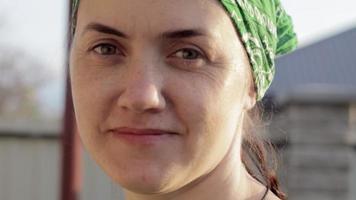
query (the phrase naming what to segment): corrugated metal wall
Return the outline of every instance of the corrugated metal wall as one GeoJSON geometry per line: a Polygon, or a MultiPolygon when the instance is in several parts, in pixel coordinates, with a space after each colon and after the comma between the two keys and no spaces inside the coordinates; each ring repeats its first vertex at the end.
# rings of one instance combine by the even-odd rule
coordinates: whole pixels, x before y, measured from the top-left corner
{"type": "MultiPolygon", "coordinates": [[[[60,146],[59,138],[51,136],[47,138],[32,137],[2,136],[0,133],[0,200],[59,200],[61,163],[60,146]]],[[[105,174],[88,155],[84,150],[83,153],[83,171],[83,187],[80,200],[124,200],[123,194],[118,186],[109,179],[105,174]]]]}
{"type": "Polygon", "coordinates": [[[7,138],[0,137],[0,200],[57,200],[59,193],[59,174],[60,170],[59,166],[59,144],[57,139],[44,138],[16,137],[5,137],[7,138]]]}
{"type": "Polygon", "coordinates": [[[110,180],[110,179],[99,167],[90,157],[84,149],[83,154],[83,164],[84,168],[82,172],[83,174],[83,187],[82,194],[80,199],[83,200],[124,200],[124,196],[119,186],[110,180]]]}

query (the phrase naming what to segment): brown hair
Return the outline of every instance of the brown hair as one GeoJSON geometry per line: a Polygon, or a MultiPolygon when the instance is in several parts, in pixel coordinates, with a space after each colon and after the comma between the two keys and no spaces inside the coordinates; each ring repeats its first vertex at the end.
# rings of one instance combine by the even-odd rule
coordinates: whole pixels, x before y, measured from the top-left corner
{"type": "Polygon", "coordinates": [[[283,200],[287,199],[286,194],[281,191],[280,186],[276,172],[277,170],[277,158],[275,148],[271,142],[267,139],[263,138],[260,134],[261,131],[265,130],[265,123],[261,116],[263,108],[261,101],[255,107],[248,112],[244,119],[243,126],[244,135],[242,143],[241,154],[241,158],[249,174],[257,180],[263,184],[278,197],[283,200]]]}
{"type": "MultiPolygon", "coordinates": [[[[279,182],[276,174],[277,166],[277,162],[275,150],[271,142],[266,139],[262,138],[259,134],[260,131],[264,129],[263,126],[263,121],[261,117],[262,110],[262,104],[260,101],[254,108],[249,111],[245,117],[243,124],[244,134],[242,145],[241,158],[249,174],[257,180],[263,184],[278,197],[282,200],[286,200],[286,196],[280,189],[279,182]]],[[[70,10],[68,41],[69,48],[70,46],[74,35],[77,18],[78,6],[73,10],[71,5],[70,10]]]]}

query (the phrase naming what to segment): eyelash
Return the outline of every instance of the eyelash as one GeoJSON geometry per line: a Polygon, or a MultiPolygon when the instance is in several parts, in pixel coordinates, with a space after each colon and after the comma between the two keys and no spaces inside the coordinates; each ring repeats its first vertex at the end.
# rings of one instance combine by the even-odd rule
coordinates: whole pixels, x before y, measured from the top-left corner
{"type": "MultiPolygon", "coordinates": [[[[186,48],[181,48],[176,51],[168,56],[168,62],[173,65],[175,66],[182,67],[186,67],[201,66],[207,58],[204,52],[195,48],[191,47],[184,47],[186,48]],[[187,56],[192,56],[193,53],[193,59],[192,57],[188,58],[184,58],[187,56]]],[[[116,62],[118,62],[117,58],[121,60],[121,58],[116,56],[125,56],[125,55],[120,49],[117,45],[110,43],[101,43],[94,46],[89,50],[106,60],[107,59],[115,58],[116,62]],[[102,48],[110,48],[105,50],[104,49],[104,53],[102,48]]]]}
{"type": "MultiPolygon", "coordinates": [[[[181,53],[181,55],[182,59],[189,60],[194,60],[199,59],[204,57],[202,53],[199,51],[195,49],[191,48],[184,48],[180,49],[172,54],[174,55],[178,55],[176,54],[181,53]],[[186,52],[193,53],[191,52],[196,53],[194,54],[198,57],[192,58],[183,58],[186,52]]],[[[180,56],[175,56],[178,57],[180,56]]]]}
{"type": "Polygon", "coordinates": [[[173,66],[178,68],[189,69],[195,69],[200,68],[205,65],[208,61],[206,54],[199,49],[192,47],[184,47],[186,48],[181,48],[176,51],[168,57],[168,63],[173,66]],[[195,58],[185,58],[184,55],[187,51],[189,55],[190,53],[191,55],[192,51],[195,56],[192,56],[195,58]]]}
{"type": "Polygon", "coordinates": [[[95,52],[95,53],[103,56],[120,55],[120,54],[123,55],[123,54],[116,45],[115,45],[108,43],[102,43],[95,45],[91,50],[95,52]],[[96,49],[100,48],[104,48],[102,47],[113,48],[110,50],[114,49],[115,52],[113,53],[107,53],[97,52],[100,51],[96,49]]]}

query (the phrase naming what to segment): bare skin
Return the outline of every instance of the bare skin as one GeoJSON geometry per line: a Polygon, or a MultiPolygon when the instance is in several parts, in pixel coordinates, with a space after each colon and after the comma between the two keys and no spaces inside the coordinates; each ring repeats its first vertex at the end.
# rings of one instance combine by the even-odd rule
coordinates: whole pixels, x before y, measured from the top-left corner
{"type": "MultiPolygon", "coordinates": [[[[233,200],[261,199],[265,191],[265,187],[252,178],[246,171],[241,161],[240,155],[241,141],[243,136],[242,123],[245,113],[255,105],[256,94],[253,86],[249,62],[244,49],[227,14],[217,1],[209,0],[101,0],[81,0],[78,15],[77,27],[70,54],[70,70],[74,104],[81,140],[92,157],[111,178],[124,189],[128,200],[214,200],[218,199],[233,200]]],[[[266,199],[277,199],[270,193],[266,199]]]]}

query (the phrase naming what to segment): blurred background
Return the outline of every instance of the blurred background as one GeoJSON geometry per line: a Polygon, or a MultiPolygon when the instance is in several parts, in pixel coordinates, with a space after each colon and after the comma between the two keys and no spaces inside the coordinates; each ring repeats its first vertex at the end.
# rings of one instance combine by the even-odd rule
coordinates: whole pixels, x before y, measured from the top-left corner
{"type": "MultiPolygon", "coordinates": [[[[329,0],[280,0],[293,19],[300,43],[297,51],[277,59],[277,73],[274,81],[263,102],[266,108],[268,125],[267,134],[280,151],[280,175],[284,189],[292,200],[356,200],[356,19],[356,0],[340,0],[336,2],[329,0]]],[[[113,183],[105,175],[83,150],[74,150],[68,153],[78,155],[69,158],[78,160],[71,165],[64,165],[68,157],[63,156],[64,150],[72,142],[63,147],[63,133],[73,134],[68,128],[70,119],[65,111],[66,89],[67,45],[66,40],[69,5],[68,1],[52,0],[0,0],[0,200],[63,200],[63,188],[68,186],[75,195],[65,200],[106,200],[123,199],[120,189],[113,183]],[[68,167],[71,173],[62,169],[68,167]]]]}

